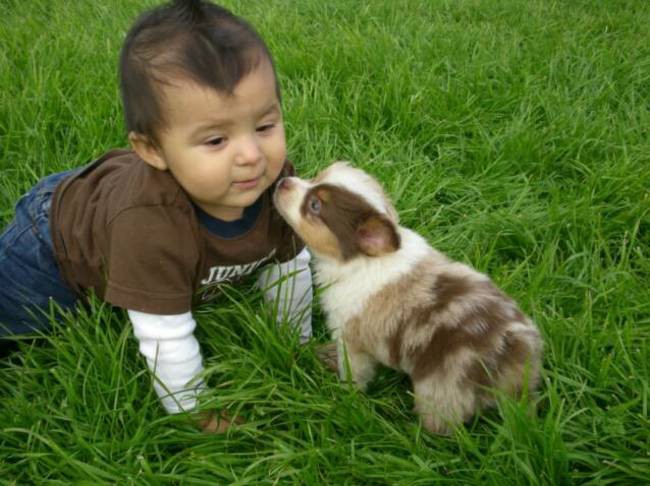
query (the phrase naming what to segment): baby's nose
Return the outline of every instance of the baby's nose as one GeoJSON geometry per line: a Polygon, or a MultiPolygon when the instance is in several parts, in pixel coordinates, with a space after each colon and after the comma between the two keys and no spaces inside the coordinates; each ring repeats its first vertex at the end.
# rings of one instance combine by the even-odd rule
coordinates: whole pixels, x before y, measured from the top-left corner
{"type": "Polygon", "coordinates": [[[246,164],[250,164],[259,162],[262,158],[262,151],[260,147],[256,141],[253,139],[244,141],[239,145],[239,151],[236,157],[237,163],[242,165],[246,164]]]}

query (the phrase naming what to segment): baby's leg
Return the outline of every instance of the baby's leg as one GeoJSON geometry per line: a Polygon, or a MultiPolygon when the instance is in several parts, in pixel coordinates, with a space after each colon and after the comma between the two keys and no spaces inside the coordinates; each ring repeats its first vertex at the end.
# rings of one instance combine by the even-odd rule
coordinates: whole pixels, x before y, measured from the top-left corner
{"type": "Polygon", "coordinates": [[[49,213],[53,191],[57,184],[68,173],[60,173],[46,177],[19,200],[13,221],[0,233],[0,335],[29,333],[35,330],[49,330],[49,318],[50,302],[55,303],[64,310],[71,309],[75,306],[77,298],[64,282],[60,274],[53,252],[52,240],[49,227],[49,213]]]}
{"type": "Polygon", "coordinates": [[[347,346],[340,338],[337,343],[337,347],[339,366],[339,375],[343,381],[347,378],[347,373],[348,365],[353,382],[357,385],[360,390],[365,391],[369,382],[374,378],[377,366],[377,362],[373,356],[357,349],[353,346],[347,346]]]}

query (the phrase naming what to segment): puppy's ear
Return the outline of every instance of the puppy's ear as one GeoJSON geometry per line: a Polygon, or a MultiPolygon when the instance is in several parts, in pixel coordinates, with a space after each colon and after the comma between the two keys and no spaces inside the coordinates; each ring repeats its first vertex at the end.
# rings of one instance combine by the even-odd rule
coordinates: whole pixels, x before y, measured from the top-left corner
{"type": "Polygon", "coordinates": [[[384,216],[379,214],[373,214],[368,217],[357,227],[356,234],[359,247],[363,253],[369,256],[380,256],[397,251],[400,247],[400,238],[394,223],[384,216]]]}

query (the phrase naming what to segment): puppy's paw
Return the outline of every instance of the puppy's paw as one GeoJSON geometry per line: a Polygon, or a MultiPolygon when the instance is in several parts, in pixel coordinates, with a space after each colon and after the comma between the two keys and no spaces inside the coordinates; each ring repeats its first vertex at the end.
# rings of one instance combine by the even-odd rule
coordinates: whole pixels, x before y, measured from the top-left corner
{"type": "Polygon", "coordinates": [[[429,432],[436,435],[443,436],[447,437],[452,435],[452,428],[447,424],[443,422],[436,420],[431,417],[422,417],[422,424],[425,429],[429,432]]]}
{"type": "Polygon", "coordinates": [[[337,346],[335,342],[331,342],[319,346],[316,350],[317,357],[326,368],[333,372],[338,373],[338,359],[337,346]]]}

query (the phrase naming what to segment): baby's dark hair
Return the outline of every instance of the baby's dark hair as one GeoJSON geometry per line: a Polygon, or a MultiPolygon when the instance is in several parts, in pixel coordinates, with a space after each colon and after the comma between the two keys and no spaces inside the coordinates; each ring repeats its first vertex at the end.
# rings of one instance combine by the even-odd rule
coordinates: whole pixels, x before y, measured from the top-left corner
{"type": "MultiPolygon", "coordinates": [[[[166,122],[161,101],[161,86],[174,80],[187,79],[222,93],[231,94],[239,81],[256,68],[263,59],[267,59],[273,67],[273,61],[267,46],[251,25],[222,7],[200,0],[175,0],[168,4],[157,7],[141,14],[127,35],[120,55],[119,68],[121,93],[127,130],[147,136],[153,144],[159,144],[157,134],[166,122]]],[[[276,77],[276,88],[279,98],[279,89],[276,77]]]]}

